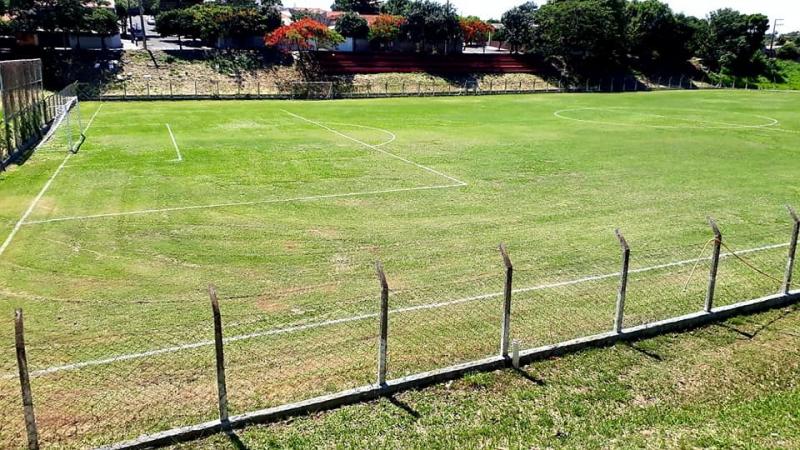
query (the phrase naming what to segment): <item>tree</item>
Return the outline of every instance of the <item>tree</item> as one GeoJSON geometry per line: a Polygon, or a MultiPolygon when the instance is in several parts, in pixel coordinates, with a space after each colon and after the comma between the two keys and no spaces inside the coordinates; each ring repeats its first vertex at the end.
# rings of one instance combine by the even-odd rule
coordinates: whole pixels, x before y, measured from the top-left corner
{"type": "Polygon", "coordinates": [[[472,16],[470,17],[462,17],[460,20],[460,26],[462,31],[463,39],[465,44],[472,44],[476,45],[481,44],[485,44],[489,36],[494,30],[493,26],[483,21],[477,17],[472,16]]]}
{"type": "Polygon", "coordinates": [[[417,0],[411,2],[406,17],[406,21],[401,31],[411,41],[421,46],[422,50],[425,51],[427,43],[436,42],[446,42],[457,41],[461,39],[461,29],[458,17],[452,5],[442,5],[430,0],[417,0]]]}
{"type": "Polygon", "coordinates": [[[177,36],[180,48],[182,49],[182,37],[189,37],[195,39],[200,37],[200,31],[195,19],[195,15],[191,9],[174,9],[159,14],[156,18],[156,24],[155,28],[158,33],[163,36],[177,36]]]}
{"type": "Polygon", "coordinates": [[[562,70],[579,76],[612,72],[621,68],[625,58],[625,0],[555,0],[547,3],[537,10],[535,17],[536,24],[535,43],[537,50],[544,57],[560,66],[562,70]]]}
{"type": "Polygon", "coordinates": [[[356,13],[352,12],[347,12],[340,17],[337,21],[335,28],[338,33],[345,37],[348,37],[356,39],[362,39],[367,38],[370,30],[366,20],[356,13]]]}
{"type": "Polygon", "coordinates": [[[769,21],[767,17],[761,14],[744,14],[729,8],[714,11],[708,15],[708,42],[703,54],[704,62],[713,70],[736,76],[751,76],[761,74],[766,68],[766,58],[762,50],[764,37],[769,28],[769,21]]]}
{"type": "Polygon", "coordinates": [[[381,4],[380,10],[382,14],[398,16],[403,16],[407,13],[410,6],[410,0],[387,0],[381,4]]]}
{"type": "Polygon", "coordinates": [[[375,19],[369,30],[369,35],[368,35],[370,42],[374,43],[382,47],[395,41],[400,37],[401,29],[405,22],[405,18],[401,16],[382,14],[375,19]]]}
{"type": "Polygon", "coordinates": [[[354,12],[362,14],[377,14],[380,9],[380,2],[377,0],[335,0],[331,8],[334,11],[345,11],[354,12]]]}
{"type": "Polygon", "coordinates": [[[308,18],[305,18],[291,24],[280,27],[265,37],[265,43],[270,46],[277,47],[282,47],[286,49],[306,50],[310,48],[315,44],[319,48],[331,47],[344,41],[340,34],[321,23],[308,18]]]}
{"type": "Polygon", "coordinates": [[[693,32],[691,28],[678,21],[669,6],[657,0],[635,0],[627,4],[627,37],[630,53],[642,66],[676,66],[686,62],[691,55],[689,47],[693,32]]]}
{"type": "Polygon", "coordinates": [[[776,56],[781,59],[790,60],[797,60],[800,56],[800,47],[793,41],[786,41],[782,46],[778,48],[776,52],[776,56]]]}
{"type": "Polygon", "coordinates": [[[105,38],[119,32],[118,16],[114,12],[109,9],[103,8],[92,8],[91,12],[87,16],[84,23],[84,30],[87,31],[96,33],[100,36],[102,49],[106,51],[106,42],[105,38]]]}
{"type": "Polygon", "coordinates": [[[527,2],[504,13],[501,19],[503,26],[503,38],[511,47],[512,52],[517,52],[531,44],[533,39],[534,21],[534,16],[538,6],[532,2],[527,2]]]}

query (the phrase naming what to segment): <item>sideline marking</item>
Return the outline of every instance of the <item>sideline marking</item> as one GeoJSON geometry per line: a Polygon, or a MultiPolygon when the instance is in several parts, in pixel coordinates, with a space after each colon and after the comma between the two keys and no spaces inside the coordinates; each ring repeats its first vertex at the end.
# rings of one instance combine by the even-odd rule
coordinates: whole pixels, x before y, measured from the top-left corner
{"type": "Polygon", "coordinates": [[[182,163],[183,159],[181,153],[172,130],[169,124],[165,123],[166,127],[167,128],[172,141],[172,142],[177,154],[177,161],[182,163]]]}
{"type": "Polygon", "coordinates": [[[451,184],[449,185],[438,185],[370,191],[366,191],[337,194],[329,194],[313,196],[298,197],[283,199],[263,200],[244,202],[236,202],[202,205],[197,205],[156,209],[151,209],[134,211],[98,214],[81,216],[74,216],[32,221],[25,222],[23,225],[32,225],[68,221],[93,219],[115,217],[190,210],[220,208],[226,207],[245,206],[268,204],[319,200],[326,199],[385,194],[389,193],[430,190],[460,187],[463,185],[451,184]]]}
{"type": "MultiPolygon", "coordinates": [[[[201,341],[137,353],[133,353],[63,365],[32,371],[30,375],[36,377],[67,370],[72,370],[153,356],[214,345],[214,340],[201,341]]],[[[229,337],[222,340],[226,343],[252,339],[261,337],[279,335],[370,319],[378,317],[379,313],[370,313],[348,317],[281,328],[277,328],[229,337]]],[[[442,302],[411,306],[390,310],[388,314],[396,314],[438,308],[504,296],[504,291],[485,294],[442,302]]],[[[533,286],[513,290],[513,293],[523,293],[580,284],[595,281],[620,277],[620,272],[588,276],[576,279],[533,286]]],[[[701,257],[630,270],[630,274],[644,273],[662,269],[682,266],[710,260],[712,257],[701,257]]],[[[763,251],[788,247],[790,243],[780,243],[737,251],[737,255],[748,254],[763,251]]],[[[721,253],[720,258],[727,258],[733,256],[733,252],[721,253]]],[[[6,374],[0,378],[5,379],[14,378],[15,374],[6,374]]]]}
{"type": "Polygon", "coordinates": [[[377,146],[369,144],[340,132],[321,123],[306,118],[286,110],[281,110],[289,115],[317,126],[325,129],[333,133],[366,147],[382,153],[427,171],[448,179],[456,183],[461,186],[467,186],[467,183],[443,173],[435,169],[428,167],[382,149],[377,146]]]}
{"type": "MultiPolygon", "coordinates": [[[[67,154],[64,159],[42,188],[13,228],[11,232],[0,247],[0,256],[3,255],[27,219],[32,213],[40,201],[48,190],[55,179],[64,168],[71,157],[74,153],[67,151],[67,154]]],[[[98,108],[92,116],[85,129],[84,130],[84,134],[88,131],[104,104],[102,102],[98,108]]]]}
{"type": "MultiPolygon", "coordinates": [[[[731,124],[723,122],[716,122],[708,120],[696,120],[677,117],[671,117],[644,111],[637,111],[636,108],[616,107],[607,108],[593,107],[585,107],[581,108],[572,108],[555,111],[553,115],[561,119],[569,120],[579,122],[606,125],[637,127],[646,127],[660,129],[697,129],[701,130],[706,129],[710,130],[729,129],[769,129],[780,124],[778,120],[770,117],[744,113],[739,113],[748,116],[767,120],[769,123],[753,125],[731,124]],[[582,119],[567,116],[563,114],[576,111],[602,111],[611,112],[620,111],[642,116],[649,116],[660,117],[674,120],[704,123],[722,125],[722,126],[661,125],[640,124],[582,119]]],[[[709,111],[686,109],[683,111],[692,111],[710,113],[716,113],[716,111],[709,111]]],[[[676,109],[677,112],[682,109],[676,109]]]]}

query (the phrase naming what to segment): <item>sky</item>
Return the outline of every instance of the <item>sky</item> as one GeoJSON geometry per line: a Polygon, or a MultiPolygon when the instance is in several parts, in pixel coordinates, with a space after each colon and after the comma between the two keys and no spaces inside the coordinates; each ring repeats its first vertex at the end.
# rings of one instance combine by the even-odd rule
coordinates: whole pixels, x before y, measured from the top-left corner
{"type": "MultiPolygon", "coordinates": [[[[757,12],[769,15],[771,22],[775,19],[783,19],[783,25],[779,25],[778,32],[800,31],[800,0],[662,0],[669,4],[674,11],[700,17],[704,16],[710,11],[725,7],[730,7],[746,13],[753,13],[757,12]]],[[[461,15],[475,15],[484,19],[495,18],[499,19],[503,12],[525,1],[526,0],[451,0],[461,15]]],[[[283,0],[284,6],[297,6],[329,8],[333,0],[283,0]]],[[[543,0],[535,2],[543,4],[543,0]]]]}

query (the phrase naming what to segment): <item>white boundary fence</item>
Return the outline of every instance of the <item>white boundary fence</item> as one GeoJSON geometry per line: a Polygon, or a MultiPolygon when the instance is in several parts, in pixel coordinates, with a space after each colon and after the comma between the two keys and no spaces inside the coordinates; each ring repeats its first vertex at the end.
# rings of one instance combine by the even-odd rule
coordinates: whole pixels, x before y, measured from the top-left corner
{"type": "MultiPolygon", "coordinates": [[[[712,235],[702,250],[711,249],[711,255],[677,261],[631,270],[631,247],[619,229],[615,233],[621,249],[618,272],[518,289],[513,287],[517,274],[525,275],[525,268],[516,268],[505,246],[499,245],[502,268],[495,276],[503,279],[503,293],[484,294],[450,302],[391,309],[390,286],[381,263],[376,263],[379,312],[257,333],[225,337],[217,290],[212,284],[208,289],[212,311],[210,325],[201,329],[204,340],[138,354],[130,354],[69,365],[30,370],[28,361],[38,352],[53,347],[58,351],[82,344],[66,343],[27,344],[22,310],[17,310],[15,316],[15,348],[18,378],[21,427],[29,449],[38,449],[42,432],[37,421],[40,413],[50,414],[47,443],[61,447],[76,443],[53,441],[53,407],[59,420],[63,404],[38,404],[37,394],[59,398],[67,394],[87,396],[86,378],[76,387],[67,387],[60,391],[59,383],[76,382],[67,375],[83,369],[99,368],[129,362],[137,373],[145,367],[134,365],[148,358],[205,349],[189,360],[192,366],[190,380],[185,385],[180,377],[167,380],[175,391],[198,399],[207,407],[213,407],[215,419],[187,426],[167,427],[159,420],[161,430],[132,439],[109,443],[104,439],[89,441],[109,449],[136,449],[164,445],[258,422],[267,422],[295,415],[332,408],[456,378],[467,372],[493,370],[575,351],[684,330],[735,316],[793,304],[800,300],[800,290],[792,290],[800,222],[795,209],[787,206],[791,220],[789,242],[734,252],[728,246],[721,229],[713,219],[707,219],[712,235]],[[231,403],[239,401],[237,389],[241,389],[241,378],[230,384],[232,372],[244,375],[250,387],[269,382],[253,371],[252,360],[276,358],[302,349],[304,345],[287,334],[357,322],[368,327],[372,320],[377,334],[350,335],[364,330],[355,327],[338,330],[347,339],[377,339],[374,357],[358,352],[336,368],[338,375],[350,365],[374,368],[374,382],[334,393],[239,414],[231,414],[231,403]],[[450,313],[440,310],[444,305],[462,307],[454,314],[470,314],[487,306],[489,313],[471,318],[498,338],[489,356],[450,365],[433,362],[437,368],[396,378],[389,377],[394,364],[402,365],[403,349],[415,358],[425,353],[428,346],[436,346],[423,335],[409,346],[401,331],[418,319],[404,319],[400,313],[414,314],[425,310],[439,320],[450,313]],[[602,327],[581,324],[578,337],[542,346],[523,348],[524,342],[513,339],[519,331],[529,329],[536,316],[531,313],[528,293],[586,284],[588,291],[566,291],[568,296],[597,290],[593,283],[602,280],[617,284],[613,315],[597,318],[597,311],[590,312],[602,327]],[[649,288],[647,281],[629,278],[649,272],[678,267],[691,268],[690,279],[700,263],[708,263],[707,281],[700,281],[700,289],[689,296],[691,312],[651,321],[633,320],[637,325],[624,327],[629,308],[637,306],[628,302],[631,289],[649,288]],[[777,293],[727,304],[718,305],[720,289],[729,289],[732,282],[777,287],[777,293]],[[251,347],[241,347],[244,342],[282,334],[279,350],[267,356],[254,354],[251,347]],[[721,260],[734,260],[750,278],[719,271],[721,260]],[[744,258],[776,249],[786,256],[755,262],[744,258]],[[50,384],[37,384],[38,379],[54,376],[50,384]],[[779,277],[768,274],[776,268],[784,273],[779,277]],[[201,394],[203,389],[214,392],[213,397],[201,394]],[[239,358],[239,365],[228,360],[239,358]]],[[[100,417],[119,413],[124,423],[135,422],[135,413],[122,408],[106,410],[90,401],[84,408],[99,408],[100,417]]],[[[291,371],[308,371],[309,383],[324,384],[327,380],[310,366],[292,364],[291,371]]],[[[147,399],[147,409],[174,400],[155,389],[147,399]]],[[[636,291],[650,295],[677,284],[675,274],[670,274],[654,291],[636,291]]],[[[566,317],[532,325],[538,328],[564,326],[566,317]]],[[[113,372],[106,390],[124,382],[113,372]]],[[[570,299],[554,293],[556,309],[570,299]]],[[[451,322],[435,322],[435,328],[450,328],[451,322]]],[[[316,359],[332,360],[332,355],[314,353],[316,359]]],[[[534,298],[536,303],[548,301],[547,294],[534,298]]],[[[474,345],[460,336],[457,345],[474,345]]],[[[734,294],[757,292],[748,287],[734,294]]],[[[159,369],[156,376],[171,378],[159,369]]],[[[580,302],[592,301],[587,297],[579,297],[580,302]]],[[[81,427],[91,427],[94,422],[90,421],[81,427]]],[[[155,386],[160,380],[147,380],[155,386]]],[[[89,378],[102,372],[91,372],[89,378]]],[[[146,382],[140,389],[148,390],[146,382]]]]}

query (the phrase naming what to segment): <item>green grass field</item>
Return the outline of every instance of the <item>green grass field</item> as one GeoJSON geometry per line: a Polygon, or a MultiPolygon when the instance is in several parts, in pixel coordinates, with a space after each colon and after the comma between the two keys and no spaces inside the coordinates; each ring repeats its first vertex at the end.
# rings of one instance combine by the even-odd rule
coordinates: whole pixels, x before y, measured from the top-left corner
{"type": "MultiPolygon", "coordinates": [[[[727,256],[721,265],[718,305],[777,293],[783,274],[790,223],[784,204],[800,205],[800,186],[797,182],[800,126],[797,94],[735,91],[679,92],[604,95],[571,94],[450,98],[420,98],[313,102],[159,102],[82,104],[83,121],[91,123],[81,152],[66,159],[61,141],[52,141],[23,165],[0,175],[0,244],[11,235],[0,255],[0,319],[10,331],[14,308],[24,308],[34,395],[43,443],[54,446],[83,448],[213,418],[216,411],[212,338],[207,285],[213,282],[220,294],[227,345],[228,384],[232,413],[240,413],[374,382],[379,290],[373,262],[383,261],[391,289],[389,376],[393,378],[497,353],[502,297],[503,270],[496,244],[506,242],[516,268],[512,336],[528,348],[611,329],[617,278],[620,252],[613,230],[620,227],[632,245],[633,266],[625,325],[630,326],[701,309],[708,264],[692,262],[709,254],[707,214],[717,218],[730,250],[741,251],[744,261],[727,256]],[[16,226],[47,183],[47,188],[21,224],[16,226]]],[[[0,439],[13,447],[23,442],[11,331],[3,334],[0,439]]],[[[594,369],[591,356],[579,359],[594,369]]]]}

